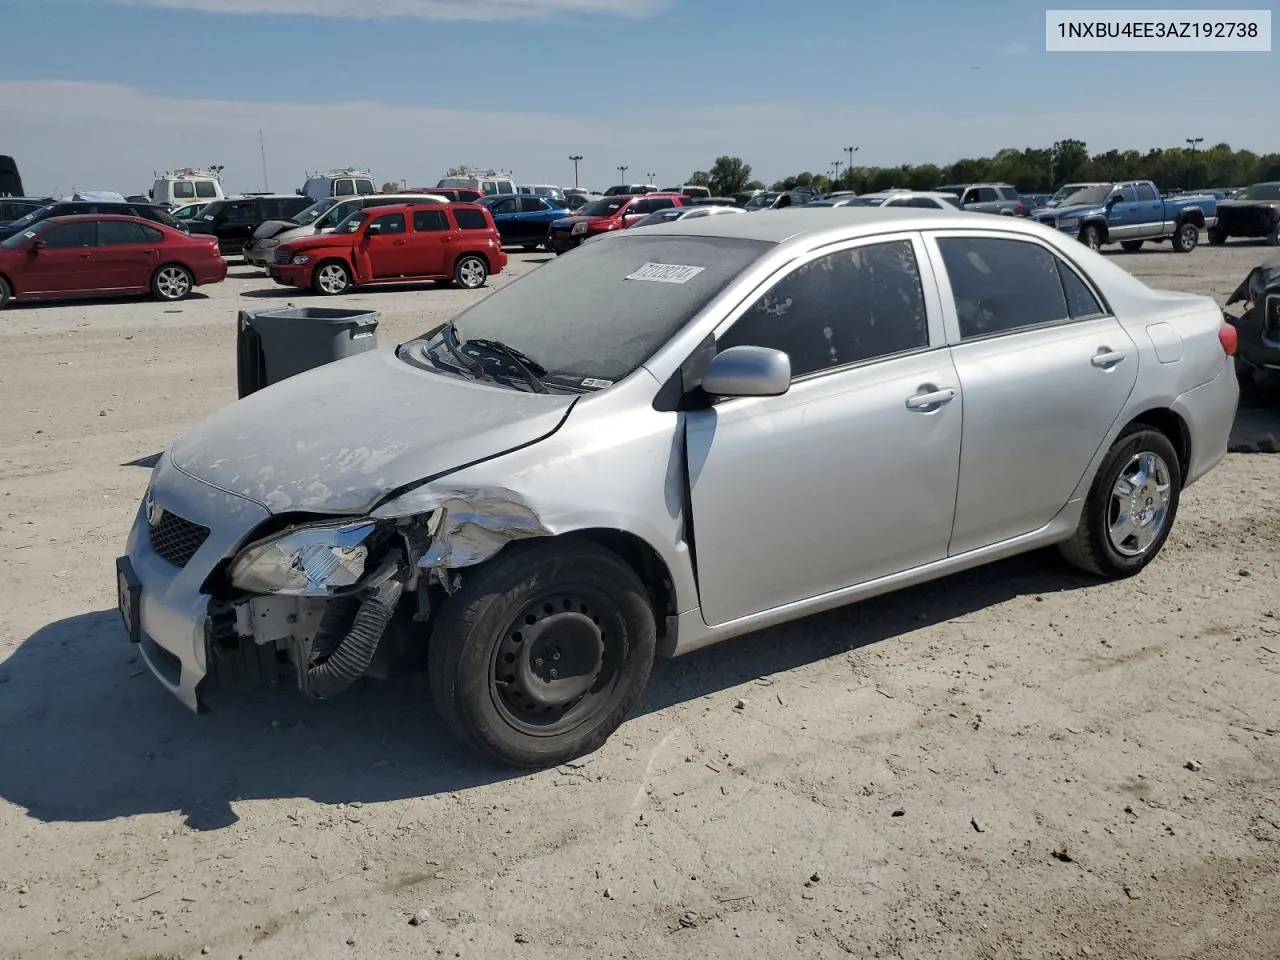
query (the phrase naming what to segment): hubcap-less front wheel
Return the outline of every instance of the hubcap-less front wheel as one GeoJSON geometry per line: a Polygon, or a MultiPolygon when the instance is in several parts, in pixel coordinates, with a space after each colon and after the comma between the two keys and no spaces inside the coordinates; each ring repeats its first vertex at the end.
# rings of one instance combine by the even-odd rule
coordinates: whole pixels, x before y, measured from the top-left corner
{"type": "Polygon", "coordinates": [[[598,610],[609,602],[586,587],[546,597],[527,605],[509,626],[494,653],[490,686],[494,703],[503,719],[521,732],[537,736],[552,736],[570,729],[610,702],[623,656],[619,636],[598,610]]]}
{"type": "Polygon", "coordinates": [[[1146,553],[1163,532],[1168,520],[1168,510],[1172,495],[1172,481],[1169,467],[1161,457],[1149,451],[1142,451],[1133,455],[1122,470],[1112,491],[1108,520],[1108,534],[1112,547],[1125,557],[1139,557],[1146,553]]]}
{"type": "Polygon", "coordinates": [[[158,272],[156,279],[156,288],[162,298],[166,300],[179,300],[186,296],[191,290],[191,280],[186,271],[180,267],[165,267],[158,272]]]}
{"type": "Polygon", "coordinates": [[[321,268],[317,276],[317,283],[325,294],[333,295],[341,293],[347,288],[349,282],[347,274],[344,268],[336,264],[329,264],[321,268]]]}

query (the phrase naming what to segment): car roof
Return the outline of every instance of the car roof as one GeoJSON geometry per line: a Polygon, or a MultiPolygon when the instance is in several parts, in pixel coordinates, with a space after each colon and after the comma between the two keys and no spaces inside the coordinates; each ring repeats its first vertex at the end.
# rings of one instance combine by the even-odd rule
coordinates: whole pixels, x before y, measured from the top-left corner
{"type": "Polygon", "coordinates": [[[96,221],[103,220],[136,222],[155,227],[164,227],[165,225],[145,218],[120,214],[89,213],[85,214],[74,214],[45,218],[41,223],[59,224],[64,223],[96,221]]]}
{"type": "Polygon", "coordinates": [[[797,208],[764,211],[745,217],[719,217],[685,218],[647,228],[643,234],[648,237],[664,234],[733,238],[778,243],[800,238],[820,238],[827,235],[832,242],[889,232],[935,229],[955,229],[958,223],[980,224],[982,228],[1043,236],[1043,225],[1023,223],[1019,218],[999,218],[978,214],[966,214],[958,222],[956,210],[898,207],[854,207],[844,206],[820,210],[797,208]]]}

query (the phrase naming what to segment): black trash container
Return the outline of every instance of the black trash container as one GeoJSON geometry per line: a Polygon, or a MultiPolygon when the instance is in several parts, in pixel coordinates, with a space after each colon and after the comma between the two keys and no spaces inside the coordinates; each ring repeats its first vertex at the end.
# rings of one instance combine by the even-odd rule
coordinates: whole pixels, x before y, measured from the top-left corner
{"type": "Polygon", "coordinates": [[[271,384],[327,363],[374,349],[377,345],[378,312],[365,310],[290,306],[277,309],[239,311],[237,321],[237,376],[239,397],[244,397],[271,384]]]}

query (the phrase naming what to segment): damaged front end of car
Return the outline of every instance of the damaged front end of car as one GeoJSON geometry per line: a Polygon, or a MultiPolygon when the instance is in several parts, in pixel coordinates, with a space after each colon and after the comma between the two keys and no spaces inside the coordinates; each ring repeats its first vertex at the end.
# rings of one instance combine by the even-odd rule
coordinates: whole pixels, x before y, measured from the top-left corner
{"type": "Polygon", "coordinates": [[[210,669],[215,685],[244,674],[243,663],[265,661],[293,668],[299,690],[316,698],[333,697],[364,677],[385,678],[421,667],[437,609],[461,585],[464,570],[489,560],[511,541],[549,535],[529,504],[509,490],[417,490],[403,503],[394,501],[366,517],[276,519],[216,569],[206,585],[209,596],[207,639],[210,669]]]}

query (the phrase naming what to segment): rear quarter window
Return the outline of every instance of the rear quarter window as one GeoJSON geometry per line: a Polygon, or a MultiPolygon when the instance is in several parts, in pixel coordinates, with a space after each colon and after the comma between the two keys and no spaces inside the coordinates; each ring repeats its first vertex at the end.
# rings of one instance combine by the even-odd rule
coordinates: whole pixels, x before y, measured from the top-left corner
{"type": "Polygon", "coordinates": [[[460,229],[467,230],[486,230],[490,228],[488,220],[482,211],[473,209],[458,209],[451,212],[460,229]]]}

